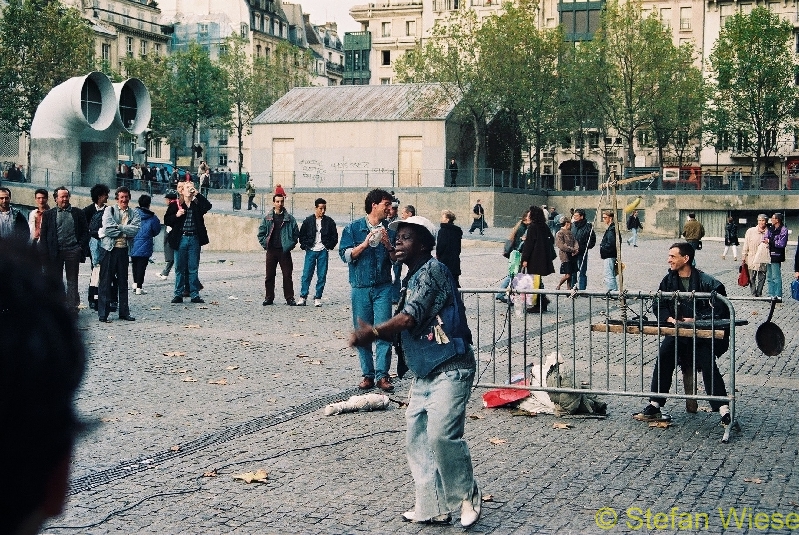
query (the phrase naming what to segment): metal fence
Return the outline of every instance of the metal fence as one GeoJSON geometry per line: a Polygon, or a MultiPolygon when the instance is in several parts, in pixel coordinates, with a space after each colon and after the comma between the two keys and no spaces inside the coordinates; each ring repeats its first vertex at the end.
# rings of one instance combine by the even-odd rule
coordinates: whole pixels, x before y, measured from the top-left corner
{"type": "Polygon", "coordinates": [[[655,366],[660,366],[658,351],[665,338],[673,335],[690,340],[692,351],[687,355],[677,355],[681,366],[675,366],[670,391],[655,395],[668,399],[721,402],[729,405],[733,423],[725,428],[723,442],[729,441],[730,428],[739,429],[735,417],[735,310],[730,300],[722,296],[703,293],[624,293],[624,302],[620,304],[618,292],[603,293],[535,290],[497,294],[497,289],[461,289],[472,333],[478,364],[475,387],[482,389],[508,388],[553,393],[589,394],[648,398],[653,395],[650,384],[655,366]],[[729,333],[729,349],[715,361],[726,380],[727,396],[713,396],[697,390],[696,343],[710,344],[712,349],[723,340],[725,330],[729,333]],[[727,305],[730,320],[712,318],[695,323],[659,324],[652,308],[662,302],[683,302],[696,311],[697,301],[711,299],[718,306],[727,305]],[[546,386],[548,367],[545,363],[554,352],[561,358],[561,369],[573,377],[572,385],[546,386]],[[538,305],[529,313],[529,301],[544,295],[550,300],[544,313],[538,305]],[[508,298],[508,304],[496,300],[500,294],[508,298]]]}

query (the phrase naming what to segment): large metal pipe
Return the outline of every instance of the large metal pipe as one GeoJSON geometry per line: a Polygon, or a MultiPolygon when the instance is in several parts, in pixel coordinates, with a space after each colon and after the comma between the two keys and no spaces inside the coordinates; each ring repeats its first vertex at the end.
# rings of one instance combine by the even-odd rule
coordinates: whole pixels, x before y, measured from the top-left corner
{"type": "Polygon", "coordinates": [[[120,134],[139,135],[146,129],[151,117],[151,102],[148,90],[140,80],[133,78],[113,85],[104,73],[93,72],[83,77],[75,77],[54,88],[48,94],[38,108],[31,129],[31,174],[33,183],[47,180],[52,183],[90,185],[99,181],[115,187],[115,173],[119,152],[117,143],[120,134]]]}

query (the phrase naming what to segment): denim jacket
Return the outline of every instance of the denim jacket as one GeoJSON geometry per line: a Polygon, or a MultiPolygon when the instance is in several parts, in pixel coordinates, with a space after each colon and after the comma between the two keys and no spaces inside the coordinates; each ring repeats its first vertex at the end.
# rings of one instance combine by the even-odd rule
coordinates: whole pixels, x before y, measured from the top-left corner
{"type": "MultiPolygon", "coordinates": [[[[375,247],[368,247],[356,258],[351,257],[352,249],[361,244],[366,238],[369,232],[369,227],[365,217],[354,221],[344,228],[339,245],[339,254],[341,258],[349,267],[349,280],[351,287],[356,288],[372,287],[384,284],[391,284],[392,280],[391,268],[392,264],[388,251],[382,243],[375,247]]],[[[389,231],[389,242],[394,242],[395,231],[389,231]]],[[[382,225],[387,229],[387,222],[382,220],[382,225]]]]}

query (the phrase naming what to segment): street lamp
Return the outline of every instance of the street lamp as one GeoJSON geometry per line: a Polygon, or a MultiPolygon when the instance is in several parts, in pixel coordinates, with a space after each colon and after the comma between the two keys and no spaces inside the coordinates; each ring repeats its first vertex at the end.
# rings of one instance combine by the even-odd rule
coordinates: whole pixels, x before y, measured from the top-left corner
{"type": "Polygon", "coordinates": [[[760,189],[757,180],[757,166],[758,160],[756,156],[752,156],[752,164],[751,189],[760,189]],[[756,184],[759,187],[755,188],[756,184]]]}
{"type": "Polygon", "coordinates": [[[786,165],[787,156],[785,155],[780,155],[779,157],[781,162],[780,183],[779,187],[781,191],[782,190],[784,186],[784,177],[786,165]]]}

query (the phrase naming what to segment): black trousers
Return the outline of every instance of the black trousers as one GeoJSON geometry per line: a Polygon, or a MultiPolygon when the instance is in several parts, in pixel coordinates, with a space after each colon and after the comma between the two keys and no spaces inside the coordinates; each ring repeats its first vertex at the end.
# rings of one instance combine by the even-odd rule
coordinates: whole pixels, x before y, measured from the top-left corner
{"type": "Polygon", "coordinates": [[[110,251],[105,251],[100,262],[100,272],[98,310],[98,317],[107,319],[109,312],[108,303],[117,300],[118,293],[118,315],[122,317],[130,315],[128,299],[128,269],[129,263],[127,247],[115,247],[110,251]],[[112,294],[112,281],[115,277],[117,281],[117,289],[112,294]]]}
{"type": "Polygon", "coordinates": [[[131,257],[131,266],[132,276],[134,284],[140,288],[143,287],[143,282],[145,277],[145,273],[149,262],[149,257],[131,257]]]}
{"type": "MultiPolygon", "coordinates": [[[[686,369],[691,369],[694,364],[693,351],[693,338],[681,337],[676,341],[674,336],[666,336],[661,344],[654,370],[651,385],[651,392],[668,393],[671,387],[672,380],[677,364],[686,369]]],[[[702,370],[703,381],[708,395],[719,396],[726,396],[727,394],[724,381],[716,364],[712,351],[711,340],[707,339],[697,339],[695,364],[697,368],[702,370]]],[[[711,400],[710,404],[714,411],[718,411],[719,407],[725,403],[711,400]]],[[[663,406],[667,399],[653,396],[649,398],[663,406]]]]}

